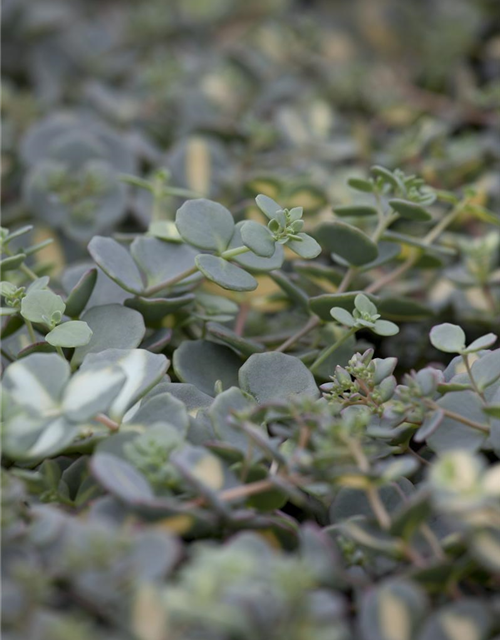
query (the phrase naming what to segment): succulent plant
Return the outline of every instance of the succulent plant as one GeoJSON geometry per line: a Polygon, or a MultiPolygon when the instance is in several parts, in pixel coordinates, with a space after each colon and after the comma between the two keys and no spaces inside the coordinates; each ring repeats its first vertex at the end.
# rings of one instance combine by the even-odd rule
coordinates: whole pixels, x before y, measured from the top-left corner
{"type": "Polygon", "coordinates": [[[1,264],[3,632],[7,640],[255,640],[498,640],[500,632],[500,353],[497,343],[500,312],[498,77],[498,8],[493,1],[302,2],[299,13],[293,0],[93,2],[4,1],[4,216],[0,236],[1,264]]]}

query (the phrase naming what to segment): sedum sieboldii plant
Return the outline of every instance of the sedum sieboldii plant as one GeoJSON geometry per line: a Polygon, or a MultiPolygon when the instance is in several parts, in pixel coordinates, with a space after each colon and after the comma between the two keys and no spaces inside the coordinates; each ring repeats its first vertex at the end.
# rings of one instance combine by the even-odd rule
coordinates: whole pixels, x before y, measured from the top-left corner
{"type": "Polygon", "coordinates": [[[500,283],[498,153],[496,6],[471,0],[414,2],[346,3],[305,3],[299,15],[291,0],[191,2],[94,3],[6,2],[3,172],[5,201],[0,239],[1,263],[3,635],[9,640],[282,640],[498,640],[500,612],[500,283]]]}
{"type": "MultiPolygon", "coordinates": [[[[26,265],[31,249],[8,249],[15,234],[3,233],[9,279],[2,282],[6,338],[2,351],[7,363],[3,378],[3,442],[7,546],[30,542],[44,525],[57,529],[59,574],[99,612],[114,628],[149,628],[141,610],[153,609],[160,629],[191,638],[208,626],[213,637],[274,637],[276,629],[293,637],[354,638],[345,603],[354,599],[362,637],[392,638],[386,611],[397,611],[402,627],[430,637],[443,620],[465,620],[474,634],[496,628],[490,598],[500,566],[500,492],[498,488],[500,443],[500,355],[493,330],[470,339],[460,326],[446,321],[426,330],[435,361],[406,371],[389,345],[405,324],[432,317],[433,305],[418,295],[418,264],[428,256],[460,261],[460,255],[439,239],[469,205],[467,196],[429,212],[440,197],[413,176],[376,166],[369,180],[349,180],[355,191],[369,193],[375,203],[334,207],[335,217],[304,232],[303,207],[283,208],[267,195],[255,198],[262,219],[236,220],[226,207],[207,199],[185,200],[171,223],[132,237],[93,237],[88,250],[96,264],[60,285],[26,265]],[[303,324],[285,337],[255,333],[255,326],[266,326],[269,310],[259,311],[246,296],[266,275],[303,324]],[[119,586],[121,562],[132,563],[131,590],[119,586]],[[104,550],[116,533],[123,537],[123,552],[104,550]],[[142,525],[144,542],[124,525],[124,517],[142,525]],[[317,292],[326,275],[336,284],[335,292],[317,292]],[[186,541],[188,558],[175,570],[181,555],[179,537],[186,541]],[[91,303],[101,286],[112,299],[91,303]],[[104,560],[97,570],[91,568],[101,546],[104,560]],[[265,612],[264,619],[256,618],[248,604],[265,612]],[[249,312],[254,314],[250,333],[244,329],[249,312]],[[77,547],[70,531],[79,522],[77,547]],[[193,541],[211,536],[218,544],[193,541]],[[420,237],[414,223],[428,226],[420,237]],[[237,293],[231,300],[221,295],[223,290],[237,293]],[[85,525],[78,514],[91,516],[85,525]]],[[[25,565],[14,563],[8,581],[23,590],[25,565]]],[[[55,554],[44,536],[39,541],[41,568],[55,554]]],[[[32,608],[43,607],[48,586],[30,594],[32,608]]],[[[490,257],[480,263],[491,270],[497,265],[490,257]]],[[[24,627],[13,615],[9,625],[24,627]]]]}

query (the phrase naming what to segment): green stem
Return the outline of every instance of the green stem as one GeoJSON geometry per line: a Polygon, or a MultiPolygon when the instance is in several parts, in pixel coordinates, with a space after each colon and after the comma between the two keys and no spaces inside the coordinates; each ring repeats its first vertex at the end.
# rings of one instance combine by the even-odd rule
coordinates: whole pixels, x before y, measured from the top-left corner
{"type": "MultiPolygon", "coordinates": [[[[194,274],[198,271],[198,267],[196,265],[171,278],[149,288],[144,292],[143,297],[150,297],[166,288],[171,286],[181,281],[194,274]]],[[[250,251],[249,247],[241,246],[221,253],[219,257],[228,260],[236,256],[250,251]]]]}
{"type": "Polygon", "coordinates": [[[56,350],[57,352],[60,356],[62,358],[65,360],[66,360],[64,353],[61,347],[60,346],[56,346],[56,350]]]}
{"type": "Polygon", "coordinates": [[[455,206],[434,228],[430,230],[428,234],[424,238],[424,243],[428,245],[432,244],[446,229],[449,225],[453,223],[456,218],[461,212],[463,208],[467,203],[467,199],[466,199],[455,206]]]}
{"type": "Polygon", "coordinates": [[[373,242],[377,244],[388,227],[400,217],[399,214],[396,214],[385,216],[383,214],[379,216],[379,221],[377,226],[371,238],[373,242]]]}
{"type": "MultiPolygon", "coordinates": [[[[413,267],[420,257],[420,251],[415,251],[412,255],[407,258],[398,268],[390,272],[370,285],[365,290],[366,293],[375,293],[398,278],[411,268],[413,267]]],[[[447,215],[424,237],[423,242],[428,246],[432,244],[439,236],[458,216],[467,202],[467,199],[460,203],[447,215]]]]}
{"type": "MultiPolygon", "coordinates": [[[[380,497],[378,490],[374,485],[370,485],[365,490],[370,506],[381,528],[385,530],[389,529],[391,524],[391,519],[380,497]]],[[[370,463],[361,446],[359,441],[352,438],[346,438],[345,441],[349,450],[360,470],[364,474],[369,474],[370,470],[370,463]]]]}
{"type": "Polygon", "coordinates": [[[483,402],[483,404],[486,404],[486,400],[484,394],[478,387],[474,377],[472,371],[469,360],[468,354],[462,354],[462,358],[466,368],[468,376],[475,391],[479,396],[483,402]]]}
{"type": "Polygon", "coordinates": [[[247,247],[245,246],[241,246],[236,248],[227,250],[221,253],[220,257],[226,260],[230,260],[232,258],[245,253],[249,252],[251,250],[247,247]]]}
{"type": "Polygon", "coordinates": [[[175,284],[185,279],[194,274],[198,271],[198,268],[195,264],[194,266],[182,272],[171,278],[149,288],[144,292],[143,297],[150,297],[161,291],[166,288],[175,284]]]}
{"type": "Polygon", "coordinates": [[[153,183],[152,192],[153,196],[152,217],[151,222],[158,222],[162,219],[161,210],[161,204],[163,196],[163,190],[164,178],[161,176],[156,176],[153,183]]]}
{"type": "Polygon", "coordinates": [[[0,350],[1,355],[5,358],[10,362],[14,362],[14,358],[2,347],[0,350]]]}
{"type": "Polygon", "coordinates": [[[320,319],[316,316],[312,316],[308,321],[304,327],[284,341],[275,351],[279,352],[283,352],[298,341],[316,327],[320,324],[320,319]]]}
{"type": "Polygon", "coordinates": [[[384,276],[365,288],[365,293],[375,293],[381,289],[388,284],[392,282],[397,279],[412,267],[417,261],[419,256],[415,253],[414,255],[410,256],[396,269],[388,273],[384,276]]]}
{"type": "Polygon", "coordinates": [[[37,274],[24,264],[22,264],[20,268],[22,272],[26,275],[32,280],[34,281],[38,279],[38,278],[37,274]]]}
{"type": "Polygon", "coordinates": [[[36,342],[36,338],[32,323],[24,317],[24,321],[26,325],[29,335],[32,344],[36,342]]]}
{"type": "Polygon", "coordinates": [[[120,427],[119,423],[118,423],[102,413],[100,413],[95,416],[94,420],[108,427],[111,431],[118,431],[120,427]]]}
{"type": "Polygon", "coordinates": [[[441,407],[433,401],[428,400],[426,404],[434,409],[441,410],[445,416],[462,423],[484,433],[489,434],[490,432],[490,427],[487,425],[479,423],[475,421],[469,419],[462,415],[441,407]]]}
{"type": "Polygon", "coordinates": [[[391,519],[380,497],[380,495],[376,487],[371,484],[366,490],[367,497],[371,508],[376,517],[380,527],[384,530],[388,530],[391,525],[391,519]]]}
{"type": "Polygon", "coordinates": [[[336,291],[337,294],[345,292],[348,288],[356,274],[359,268],[351,266],[346,272],[336,291]]]}
{"type": "MultiPolygon", "coordinates": [[[[385,230],[400,216],[397,214],[385,216],[381,208],[380,199],[377,195],[378,222],[377,226],[371,237],[374,243],[378,243],[385,230]]],[[[343,279],[337,289],[336,293],[342,293],[346,291],[359,269],[356,267],[351,266],[345,274],[343,279]]]]}
{"type": "Polygon", "coordinates": [[[356,333],[357,329],[356,327],[352,327],[336,342],[332,345],[323,351],[310,367],[310,371],[313,372],[333,353],[344,343],[353,335],[356,333]]]}

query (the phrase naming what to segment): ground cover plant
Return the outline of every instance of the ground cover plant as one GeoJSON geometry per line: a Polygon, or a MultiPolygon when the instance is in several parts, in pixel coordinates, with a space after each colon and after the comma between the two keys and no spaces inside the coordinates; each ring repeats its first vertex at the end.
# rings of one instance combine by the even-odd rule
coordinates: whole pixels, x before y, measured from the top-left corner
{"type": "Polygon", "coordinates": [[[263,1],[5,1],[3,9],[3,216],[1,232],[2,480],[2,623],[5,640],[310,640],[496,640],[500,639],[500,10],[495,0],[263,1]]]}

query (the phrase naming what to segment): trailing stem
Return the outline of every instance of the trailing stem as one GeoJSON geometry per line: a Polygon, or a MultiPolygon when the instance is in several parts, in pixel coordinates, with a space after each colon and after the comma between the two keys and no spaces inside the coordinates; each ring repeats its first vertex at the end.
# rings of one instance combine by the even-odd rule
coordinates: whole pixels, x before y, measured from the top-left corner
{"type": "Polygon", "coordinates": [[[357,329],[355,326],[346,331],[343,335],[339,340],[329,347],[325,349],[313,363],[310,368],[311,372],[315,372],[321,364],[343,344],[353,335],[356,333],[357,329]]]}

